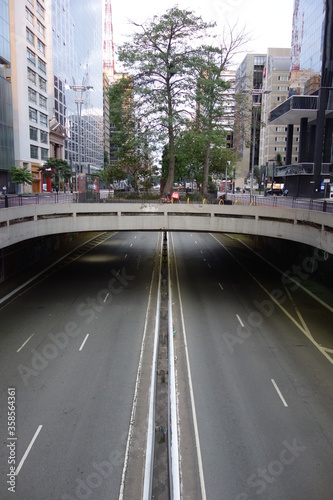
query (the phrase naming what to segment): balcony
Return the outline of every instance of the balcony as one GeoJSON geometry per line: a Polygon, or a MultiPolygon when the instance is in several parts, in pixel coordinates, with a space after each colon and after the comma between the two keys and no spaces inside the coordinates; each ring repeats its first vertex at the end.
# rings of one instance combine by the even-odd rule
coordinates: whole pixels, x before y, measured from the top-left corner
{"type": "Polygon", "coordinates": [[[283,177],[297,175],[313,175],[314,171],[314,163],[301,163],[303,164],[291,165],[287,165],[280,167],[275,167],[275,177],[283,177]]]}
{"type": "Polygon", "coordinates": [[[301,96],[292,96],[280,105],[273,109],[270,113],[269,120],[269,124],[273,123],[278,125],[299,124],[302,117],[303,118],[308,118],[309,122],[316,120],[318,107],[318,96],[312,96],[305,95],[301,96]]]}

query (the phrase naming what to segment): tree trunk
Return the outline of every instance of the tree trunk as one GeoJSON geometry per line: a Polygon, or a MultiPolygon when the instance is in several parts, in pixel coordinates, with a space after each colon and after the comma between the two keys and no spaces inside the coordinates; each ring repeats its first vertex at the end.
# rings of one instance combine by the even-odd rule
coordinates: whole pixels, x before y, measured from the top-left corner
{"type": "Polygon", "coordinates": [[[202,189],[203,197],[207,199],[208,189],[209,169],[210,153],[210,144],[209,142],[206,146],[205,157],[204,171],[203,190],[202,189]]]}
{"type": "Polygon", "coordinates": [[[170,125],[169,130],[169,167],[168,174],[164,188],[163,192],[165,196],[168,193],[172,194],[173,188],[174,179],[175,171],[175,150],[174,137],[174,133],[172,125],[170,125]]]}

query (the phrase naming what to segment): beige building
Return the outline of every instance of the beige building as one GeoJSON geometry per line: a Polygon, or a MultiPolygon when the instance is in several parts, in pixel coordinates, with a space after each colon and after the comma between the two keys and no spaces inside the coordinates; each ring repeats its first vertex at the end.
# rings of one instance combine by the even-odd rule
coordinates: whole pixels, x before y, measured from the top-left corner
{"type": "MultiPolygon", "coordinates": [[[[266,61],[263,77],[263,85],[261,121],[260,130],[259,167],[264,167],[268,166],[268,174],[271,175],[273,162],[276,164],[276,155],[280,153],[283,164],[286,160],[287,136],[287,126],[270,124],[268,122],[270,111],[282,103],[288,98],[289,92],[290,65],[291,63],[291,50],[287,48],[269,48],[267,52],[266,61]]],[[[299,140],[299,127],[296,127],[294,131],[292,150],[292,162],[298,162],[299,140]]]]}

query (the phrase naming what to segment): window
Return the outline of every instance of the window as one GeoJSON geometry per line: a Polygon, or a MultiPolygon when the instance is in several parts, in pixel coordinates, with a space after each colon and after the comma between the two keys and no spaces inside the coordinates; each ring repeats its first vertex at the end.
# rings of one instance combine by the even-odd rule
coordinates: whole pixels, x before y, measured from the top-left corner
{"type": "Polygon", "coordinates": [[[33,21],[34,17],[32,12],[27,8],[26,9],[26,18],[29,23],[33,25],[33,21]]]}
{"type": "Polygon", "coordinates": [[[38,20],[37,21],[37,30],[40,35],[44,38],[45,38],[45,29],[42,23],[38,20]]]}
{"type": "Polygon", "coordinates": [[[48,122],[47,124],[48,116],[43,113],[40,113],[40,123],[45,126],[47,126],[48,122]]]}
{"type": "Polygon", "coordinates": [[[284,75],[282,76],[278,76],[278,80],[281,81],[289,81],[289,76],[284,75]]]}
{"type": "Polygon", "coordinates": [[[42,61],[39,57],[38,59],[38,67],[42,72],[46,74],[46,65],[44,61],[42,61]]]}
{"type": "Polygon", "coordinates": [[[37,141],[38,139],[38,129],[32,126],[30,126],[30,140],[32,140],[37,141]]]}
{"type": "Polygon", "coordinates": [[[49,156],[49,150],[45,148],[41,148],[41,159],[43,160],[47,160],[49,156]]]}
{"type": "Polygon", "coordinates": [[[29,119],[34,122],[37,123],[37,110],[31,107],[29,107],[29,119]]]}
{"type": "Polygon", "coordinates": [[[46,82],[47,83],[45,79],[40,76],[39,77],[39,85],[40,89],[45,91],[47,90],[46,86],[46,82]]]}
{"type": "Polygon", "coordinates": [[[289,87],[287,86],[278,86],[278,91],[288,91],[289,89],[289,87]]]}
{"type": "Polygon", "coordinates": [[[39,103],[40,107],[45,108],[43,109],[47,109],[47,98],[46,98],[40,94],[39,97],[39,103]]]}
{"type": "Polygon", "coordinates": [[[287,132],[287,127],[277,127],[275,128],[276,132],[287,132]]]}
{"type": "Polygon", "coordinates": [[[35,54],[29,49],[27,49],[27,58],[29,62],[35,66],[36,65],[35,60],[35,54]]]}
{"type": "Polygon", "coordinates": [[[29,43],[33,45],[34,45],[34,35],[32,31],[28,28],[26,28],[26,38],[29,43]]]}
{"type": "Polygon", "coordinates": [[[40,142],[45,143],[43,144],[48,144],[48,133],[44,131],[41,130],[40,133],[40,142]]]}
{"type": "Polygon", "coordinates": [[[37,45],[39,52],[41,52],[45,57],[45,46],[43,42],[38,39],[37,40],[37,45]]]}
{"type": "Polygon", "coordinates": [[[30,88],[28,88],[28,99],[30,102],[37,103],[37,92],[34,90],[30,88]]]}
{"type": "Polygon", "coordinates": [[[44,19],[44,9],[42,5],[38,2],[38,0],[37,1],[36,5],[37,7],[37,11],[40,16],[44,19]]]}
{"type": "Polygon", "coordinates": [[[38,147],[33,145],[30,145],[30,157],[34,159],[38,159],[38,147]]]}
{"type": "Polygon", "coordinates": [[[33,83],[36,84],[36,73],[28,67],[27,69],[28,73],[28,80],[33,83]]]}
{"type": "Polygon", "coordinates": [[[282,136],[280,137],[275,137],[275,142],[286,142],[287,140],[287,138],[282,136]]]}

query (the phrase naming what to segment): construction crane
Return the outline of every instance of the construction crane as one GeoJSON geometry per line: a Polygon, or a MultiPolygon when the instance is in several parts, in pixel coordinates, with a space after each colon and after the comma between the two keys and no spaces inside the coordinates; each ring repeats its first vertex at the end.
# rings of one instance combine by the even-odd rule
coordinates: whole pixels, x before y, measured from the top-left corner
{"type": "Polygon", "coordinates": [[[113,77],[115,73],[114,41],[113,40],[113,32],[112,11],[111,0],[105,0],[105,6],[104,29],[103,57],[103,68],[109,72],[113,77]]]}

